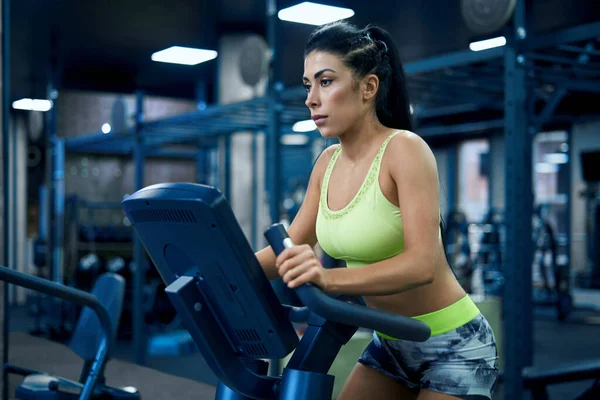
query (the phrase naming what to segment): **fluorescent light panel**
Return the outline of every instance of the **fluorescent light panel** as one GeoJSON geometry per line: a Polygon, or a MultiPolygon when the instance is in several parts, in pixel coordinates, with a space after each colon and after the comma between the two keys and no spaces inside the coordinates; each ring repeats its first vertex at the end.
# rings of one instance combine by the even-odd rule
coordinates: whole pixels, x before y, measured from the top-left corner
{"type": "Polygon", "coordinates": [[[38,111],[45,112],[49,111],[52,107],[53,103],[49,100],[34,99],[28,98],[24,98],[19,100],[14,101],[12,105],[14,109],[32,111],[38,111]]]}
{"type": "Polygon", "coordinates": [[[502,46],[506,45],[506,38],[504,36],[488,39],[476,42],[470,43],[469,48],[473,51],[480,51],[502,46]]]}
{"type": "Polygon", "coordinates": [[[548,173],[557,173],[559,168],[558,165],[554,164],[546,163],[537,163],[535,166],[535,171],[538,173],[543,173],[541,174],[548,173]]]}
{"type": "Polygon", "coordinates": [[[551,153],[544,155],[544,160],[546,163],[553,164],[564,164],[568,163],[569,158],[568,154],[562,153],[551,153]]]}
{"type": "Polygon", "coordinates": [[[352,17],[355,12],[351,9],[331,6],[310,2],[304,2],[294,6],[283,9],[278,12],[279,19],[286,21],[312,25],[323,25],[332,22],[352,17]]]}
{"type": "Polygon", "coordinates": [[[177,46],[173,46],[164,50],[154,53],[151,57],[153,61],[177,64],[190,65],[196,65],[213,59],[217,57],[218,53],[212,50],[199,49],[177,46]]]}
{"type": "Polygon", "coordinates": [[[281,139],[281,143],[285,145],[304,145],[308,143],[310,138],[306,135],[302,134],[285,134],[287,135],[283,135],[281,139]]]}
{"type": "Polygon", "coordinates": [[[315,123],[311,118],[310,120],[306,120],[297,122],[293,125],[292,130],[295,132],[301,132],[299,133],[313,131],[317,129],[317,127],[315,123]]]}

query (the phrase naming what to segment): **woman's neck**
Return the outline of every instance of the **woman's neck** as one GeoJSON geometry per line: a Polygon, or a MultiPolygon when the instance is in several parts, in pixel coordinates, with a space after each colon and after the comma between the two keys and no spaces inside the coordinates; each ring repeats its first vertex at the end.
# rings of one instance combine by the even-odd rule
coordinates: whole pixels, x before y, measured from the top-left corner
{"type": "Polygon", "coordinates": [[[354,125],[353,129],[339,136],[343,154],[346,159],[352,163],[359,163],[366,158],[372,158],[372,153],[375,148],[379,149],[382,135],[388,137],[390,129],[384,126],[375,118],[365,118],[362,124],[354,125]]]}

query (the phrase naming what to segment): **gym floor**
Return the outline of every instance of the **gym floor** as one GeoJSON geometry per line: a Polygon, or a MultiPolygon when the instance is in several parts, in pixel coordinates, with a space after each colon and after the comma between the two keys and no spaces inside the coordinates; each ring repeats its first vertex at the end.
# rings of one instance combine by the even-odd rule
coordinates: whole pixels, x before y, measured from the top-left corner
{"type": "MultiPolygon", "coordinates": [[[[174,357],[149,358],[146,367],[141,367],[130,362],[131,348],[129,342],[119,341],[116,346],[114,359],[108,365],[106,375],[108,384],[115,386],[136,386],[145,400],[174,398],[183,399],[214,399],[216,378],[199,354],[174,357]]],[[[575,309],[564,324],[557,321],[554,310],[550,308],[536,308],[534,326],[534,364],[548,367],[579,360],[600,359],[600,349],[598,338],[600,331],[600,303],[594,309],[575,309]]],[[[32,327],[33,322],[27,315],[24,309],[15,309],[11,316],[10,362],[17,365],[43,371],[76,380],[80,371],[81,363],[77,356],[60,344],[37,338],[33,338],[26,334],[32,327]]],[[[591,381],[578,382],[551,386],[549,390],[551,399],[571,399],[591,385],[591,381]]],[[[14,376],[11,380],[10,394],[14,394],[14,389],[22,379],[14,376]]],[[[500,384],[494,398],[502,400],[502,385],[500,384]]],[[[354,363],[355,359],[347,362],[354,363]]]]}

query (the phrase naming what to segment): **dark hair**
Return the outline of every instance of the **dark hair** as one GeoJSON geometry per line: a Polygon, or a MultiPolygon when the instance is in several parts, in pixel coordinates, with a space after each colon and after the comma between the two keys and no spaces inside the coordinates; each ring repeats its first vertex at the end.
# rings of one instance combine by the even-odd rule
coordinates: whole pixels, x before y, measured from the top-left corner
{"type": "Polygon", "coordinates": [[[413,126],[408,96],[405,84],[405,76],[398,50],[390,34],[383,29],[375,26],[370,26],[360,29],[346,22],[340,21],[320,26],[310,34],[304,53],[305,57],[313,51],[321,51],[338,55],[344,64],[353,71],[356,78],[361,79],[369,74],[374,74],[378,77],[380,82],[375,101],[375,109],[377,117],[384,126],[395,129],[412,130],[413,126]]]}

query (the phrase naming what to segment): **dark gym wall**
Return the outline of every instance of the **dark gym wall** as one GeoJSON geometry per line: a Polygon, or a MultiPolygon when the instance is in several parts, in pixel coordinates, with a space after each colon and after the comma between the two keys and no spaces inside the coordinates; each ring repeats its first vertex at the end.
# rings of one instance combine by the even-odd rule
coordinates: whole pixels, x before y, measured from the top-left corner
{"type": "MultiPolygon", "coordinates": [[[[134,192],[134,167],[131,155],[125,157],[107,156],[92,156],[85,154],[67,153],[65,165],[65,182],[67,194],[75,193],[90,201],[121,201],[124,195],[134,192]]],[[[61,137],[72,137],[100,130],[104,123],[110,123],[113,104],[117,97],[113,94],[101,94],[82,92],[62,92],[59,101],[57,129],[61,137]]],[[[147,159],[145,166],[145,186],[154,183],[170,181],[195,181],[195,162],[189,161],[158,159],[147,159]]],[[[195,102],[149,97],[144,100],[144,120],[152,120],[187,113],[195,110],[195,102]]],[[[134,122],[135,109],[135,96],[124,96],[126,108],[127,123],[130,127],[134,122]]]]}

